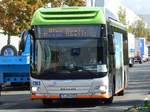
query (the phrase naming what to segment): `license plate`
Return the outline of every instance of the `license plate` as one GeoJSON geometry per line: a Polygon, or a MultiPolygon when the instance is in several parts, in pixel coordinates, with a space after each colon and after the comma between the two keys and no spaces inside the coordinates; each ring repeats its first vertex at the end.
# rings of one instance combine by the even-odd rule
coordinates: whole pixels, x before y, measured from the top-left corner
{"type": "Polygon", "coordinates": [[[60,94],[60,97],[63,98],[74,98],[78,95],[73,93],[71,93],[73,94],[69,93],[64,93],[66,94],[60,94]]]}

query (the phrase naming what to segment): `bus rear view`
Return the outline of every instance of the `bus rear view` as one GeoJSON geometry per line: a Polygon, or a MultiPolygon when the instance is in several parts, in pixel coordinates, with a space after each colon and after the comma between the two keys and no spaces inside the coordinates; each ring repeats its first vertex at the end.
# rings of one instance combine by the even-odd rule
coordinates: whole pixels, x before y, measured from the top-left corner
{"type": "Polygon", "coordinates": [[[31,82],[31,89],[32,99],[42,99],[44,104],[50,104],[53,100],[64,99],[98,99],[103,101],[112,102],[113,95],[115,94],[113,80],[114,82],[113,75],[108,76],[108,67],[108,57],[108,40],[106,37],[106,22],[105,17],[101,8],[90,8],[92,9],[84,8],[40,8],[34,15],[32,21],[32,26],[34,30],[33,46],[32,53],[31,82]]]}

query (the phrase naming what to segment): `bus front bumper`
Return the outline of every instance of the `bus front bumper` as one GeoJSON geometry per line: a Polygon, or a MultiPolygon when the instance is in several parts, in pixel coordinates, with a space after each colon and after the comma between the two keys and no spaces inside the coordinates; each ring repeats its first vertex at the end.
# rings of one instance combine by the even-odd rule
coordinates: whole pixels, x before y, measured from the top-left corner
{"type": "Polygon", "coordinates": [[[99,93],[98,95],[98,93],[94,95],[85,95],[87,94],[83,95],[77,95],[70,97],[71,96],[67,97],[63,97],[60,95],[49,95],[51,96],[46,95],[34,94],[31,95],[31,98],[32,100],[45,99],[57,100],[62,99],[108,99],[112,96],[109,96],[109,95],[105,93],[106,94],[101,94],[99,93]]]}

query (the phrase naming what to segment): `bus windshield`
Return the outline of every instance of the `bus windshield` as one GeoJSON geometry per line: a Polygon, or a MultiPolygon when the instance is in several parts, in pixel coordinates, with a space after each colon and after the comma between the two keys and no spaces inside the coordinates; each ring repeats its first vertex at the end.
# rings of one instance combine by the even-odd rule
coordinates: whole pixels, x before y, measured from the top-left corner
{"type": "Polygon", "coordinates": [[[94,31],[92,28],[87,31],[89,32],[86,31],[88,27],[83,30],[82,32],[81,28],[79,33],[73,33],[72,27],[68,29],[65,31],[60,28],[56,30],[55,28],[50,28],[54,30],[49,32],[47,25],[46,27],[41,26],[43,27],[38,27],[37,30],[35,42],[35,54],[34,58],[35,62],[34,61],[35,68],[34,68],[36,75],[41,75],[45,76],[46,75],[51,77],[53,75],[58,77],[59,76],[67,75],[72,76],[73,74],[76,75],[80,74],[80,77],[82,74],[95,75],[101,75],[98,73],[106,72],[106,65],[105,60],[106,56],[104,56],[104,49],[102,41],[102,38],[100,38],[100,26],[96,26],[94,31]],[[95,34],[92,35],[93,31],[95,34]],[[56,32],[58,33],[60,34],[56,34],[56,32]]]}

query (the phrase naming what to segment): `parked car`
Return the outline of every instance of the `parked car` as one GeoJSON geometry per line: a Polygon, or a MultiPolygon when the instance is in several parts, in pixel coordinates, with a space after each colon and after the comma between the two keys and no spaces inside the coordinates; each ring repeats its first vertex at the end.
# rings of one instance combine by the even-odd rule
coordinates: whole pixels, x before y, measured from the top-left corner
{"type": "Polygon", "coordinates": [[[142,64],[142,57],[141,56],[137,56],[134,58],[134,62],[138,62],[138,63],[142,64]]]}

